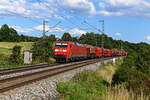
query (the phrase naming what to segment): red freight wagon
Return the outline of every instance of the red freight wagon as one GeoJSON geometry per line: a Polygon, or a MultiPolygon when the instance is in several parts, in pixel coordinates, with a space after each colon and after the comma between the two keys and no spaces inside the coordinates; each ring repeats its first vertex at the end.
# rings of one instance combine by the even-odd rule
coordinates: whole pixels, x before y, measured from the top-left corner
{"type": "Polygon", "coordinates": [[[123,52],[123,56],[126,56],[127,54],[124,50],[123,52]]]}
{"type": "Polygon", "coordinates": [[[74,44],[73,42],[65,41],[56,41],[56,43],[54,51],[54,56],[57,62],[65,62],[71,60],[79,59],[83,59],[87,57],[87,53],[86,48],[84,45],[78,44],[74,44]]]}
{"type": "Polygon", "coordinates": [[[95,50],[95,57],[98,58],[102,57],[102,48],[96,47],[95,50]]]}
{"type": "Polygon", "coordinates": [[[95,58],[95,47],[94,47],[90,45],[86,45],[85,48],[86,46],[87,53],[87,57],[90,58],[95,58]]]}
{"type": "Polygon", "coordinates": [[[109,49],[104,49],[104,56],[106,57],[110,57],[111,55],[111,50],[109,49]]]}
{"type": "Polygon", "coordinates": [[[117,50],[111,50],[111,55],[113,56],[117,56],[117,50]]]}
{"type": "Polygon", "coordinates": [[[120,51],[120,55],[123,56],[123,51],[120,51]]]}
{"type": "Polygon", "coordinates": [[[115,56],[115,50],[111,50],[111,56],[115,56]]]}

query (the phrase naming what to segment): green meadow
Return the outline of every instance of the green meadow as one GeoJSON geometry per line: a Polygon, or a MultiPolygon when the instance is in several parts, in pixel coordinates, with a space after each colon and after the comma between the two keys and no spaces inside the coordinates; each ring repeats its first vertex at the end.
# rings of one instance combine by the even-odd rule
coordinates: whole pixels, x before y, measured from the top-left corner
{"type": "Polygon", "coordinates": [[[5,68],[9,68],[18,66],[22,66],[20,65],[12,64],[9,59],[11,54],[12,54],[12,48],[17,45],[22,47],[21,51],[22,55],[25,50],[30,50],[32,48],[33,42],[0,42],[0,69],[5,68]]]}

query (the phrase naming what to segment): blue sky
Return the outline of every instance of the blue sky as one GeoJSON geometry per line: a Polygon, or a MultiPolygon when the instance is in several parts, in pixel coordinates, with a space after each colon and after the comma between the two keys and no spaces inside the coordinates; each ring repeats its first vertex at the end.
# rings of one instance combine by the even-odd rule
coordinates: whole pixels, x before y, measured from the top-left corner
{"type": "Polygon", "coordinates": [[[107,35],[112,37],[116,39],[122,39],[122,40],[136,43],[141,42],[146,42],[150,43],[150,27],[149,29],[150,23],[150,0],[1,0],[0,3],[0,26],[4,24],[7,24],[11,27],[15,28],[18,32],[20,34],[22,34],[32,36],[42,36],[42,22],[43,20],[47,20],[46,26],[46,30],[50,30],[49,31],[46,35],[54,34],[58,37],[61,37],[64,32],[69,32],[73,36],[81,36],[79,35],[84,34],[87,32],[95,32],[100,34],[102,34],[96,30],[98,29],[102,30],[102,23],[99,22],[99,20],[104,20],[105,22],[105,32],[107,35]],[[92,27],[85,23],[84,24],[85,21],[89,23],[91,25],[95,27],[95,28],[92,27]],[[57,25],[55,24],[60,23],[57,25]]]}

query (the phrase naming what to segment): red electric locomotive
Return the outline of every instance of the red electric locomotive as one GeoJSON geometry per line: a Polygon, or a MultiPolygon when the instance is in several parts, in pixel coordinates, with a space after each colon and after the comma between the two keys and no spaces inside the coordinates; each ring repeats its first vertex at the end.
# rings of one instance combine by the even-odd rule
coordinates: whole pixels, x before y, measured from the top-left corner
{"type": "Polygon", "coordinates": [[[56,62],[65,62],[72,61],[78,59],[83,59],[87,58],[87,51],[85,46],[81,44],[76,44],[72,42],[66,41],[56,41],[56,43],[54,51],[54,56],[56,60],[56,62]]]}

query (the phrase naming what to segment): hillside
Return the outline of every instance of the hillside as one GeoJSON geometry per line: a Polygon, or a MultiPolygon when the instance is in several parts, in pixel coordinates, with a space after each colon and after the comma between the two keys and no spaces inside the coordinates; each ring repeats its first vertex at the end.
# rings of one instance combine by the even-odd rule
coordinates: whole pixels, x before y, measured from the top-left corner
{"type": "Polygon", "coordinates": [[[94,71],[88,71],[82,72],[78,74],[70,81],[64,82],[60,82],[57,89],[61,94],[60,100],[149,100],[150,96],[145,96],[145,92],[144,94],[142,90],[140,92],[142,93],[137,94],[131,90],[129,90],[124,86],[126,85],[121,84],[113,86],[112,83],[114,75],[119,67],[121,67],[123,62],[123,59],[120,60],[116,62],[118,63],[114,64],[106,64],[100,67],[100,68],[93,72],[94,71]]]}

